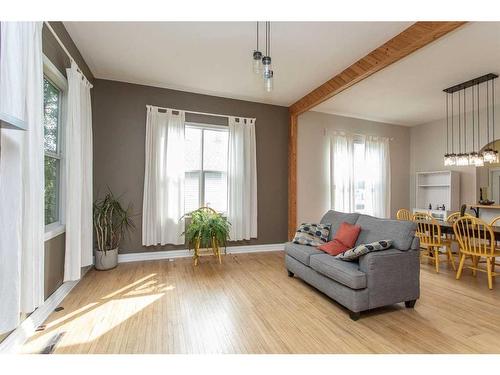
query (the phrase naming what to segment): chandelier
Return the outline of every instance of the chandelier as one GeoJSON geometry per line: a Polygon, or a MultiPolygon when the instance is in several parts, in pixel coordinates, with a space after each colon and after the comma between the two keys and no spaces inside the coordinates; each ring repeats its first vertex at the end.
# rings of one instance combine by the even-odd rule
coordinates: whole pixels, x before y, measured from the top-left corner
{"type": "Polygon", "coordinates": [[[442,90],[446,93],[446,152],[444,156],[444,166],[482,166],[486,163],[496,163],[500,160],[498,151],[492,148],[492,144],[495,140],[495,97],[494,80],[499,77],[496,74],[490,73],[485,75],[442,90]],[[485,87],[486,107],[486,119],[481,122],[480,113],[480,91],[481,85],[485,87]],[[481,130],[481,125],[484,123],[486,127],[486,141],[487,147],[482,153],[480,144],[481,130]],[[467,117],[471,120],[472,126],[471,132],[468,130],[467,117]],[[472,142],[468,144],[467,139],[468,135],[472,137],[472,142]],[[467,99],[468,95],[470,99],[469,107],[467,99]],[[455,107],[459,109],[455,115],[455,107]],[[457,152],[454,151],[457,144],[457,152]]]}
{"type": "Polygon", "coordinates": [[[273,78],[274,74],[271,63],[272,61],[270,56],[271,42],[271,37],[270,22],[266,20],[265,25],[265,56],[259,49],[259,22],[256,23],[256,48],[253,52],[252,59],[252,65],[254,73],[259,75],[262,74],[264,82],[264,87],[267,92],[271,92],[273,88],[273,78]]]}

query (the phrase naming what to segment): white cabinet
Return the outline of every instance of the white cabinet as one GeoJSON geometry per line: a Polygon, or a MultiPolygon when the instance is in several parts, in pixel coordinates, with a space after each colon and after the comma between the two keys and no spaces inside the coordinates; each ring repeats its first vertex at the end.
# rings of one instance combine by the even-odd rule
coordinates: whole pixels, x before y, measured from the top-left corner
{"type": "Polygon", "coordinates": [[[456,171],[432,171],[428,172],[417,172],[416,177],[416,209],[423,210],[429,209],[429,205],[431,205],[433,210],[438,210],[438,206],[440,207],[445,206],[445,211],[459,211],[460,207],[460,174],[456,171]]]}

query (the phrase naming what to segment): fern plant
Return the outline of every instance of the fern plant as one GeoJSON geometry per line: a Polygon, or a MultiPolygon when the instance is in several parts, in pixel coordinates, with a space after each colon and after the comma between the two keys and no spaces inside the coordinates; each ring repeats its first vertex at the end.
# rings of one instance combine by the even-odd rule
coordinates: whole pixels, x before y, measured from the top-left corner
{"type": "Polygon", "coordinates": [[[186,239],[190,250],[196,246],[197,241],[199,241],[199,248],[207,248],[212,246],[212,239],[216,240],[216,245],[226,247],[230,231],[230,224],[226,218],[214,210],[208,207],[202,207],[190,213],[191,221],[184,233],[186,239]]]}
{"type": "Polygon", "coordinates": [[[133,221],[131,219],[131,208],[130,204],[125,210],[122,206],[118,198],[115,198],[111,191],[108,191],[104,198],[96,200],[93,205],[93,222],[96,235],[97,245],[97,250],[107,252],[105,251],[116,249],[119,245],[124,235],[135,228],[133,221]]]}

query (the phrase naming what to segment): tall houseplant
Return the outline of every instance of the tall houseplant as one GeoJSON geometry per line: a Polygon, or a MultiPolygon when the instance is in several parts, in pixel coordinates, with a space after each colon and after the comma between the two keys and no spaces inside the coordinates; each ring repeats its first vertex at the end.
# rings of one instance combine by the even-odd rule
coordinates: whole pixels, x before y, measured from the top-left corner
{"type": "Polygon", "coordinates": [[[230,224],[226,218],[211,208],[207,207],[202,207],[189,214],[191,219],[184,234],[190,250],[195,249],[195,266],[197,263],[200,248],[212,248],[214,252],[214,255],[218,256],[220,263],[220,247],[226,247],[229,238],[230,228],[230,224]]]}
{"type": "Polygon", "coordinates": [[[95,267],[99,270],[106,270],[116,267],[118,260],[118,249],[121,241],[124,235],[135,228],[134,224],[131,219],[131,208],[130,204],[125,210],[122,206],[118,198],[114,197],[111,191],[108,191],[104,198],[95,201],[93,207],[93,221],[97,244],[95,255],[95,267]]]}

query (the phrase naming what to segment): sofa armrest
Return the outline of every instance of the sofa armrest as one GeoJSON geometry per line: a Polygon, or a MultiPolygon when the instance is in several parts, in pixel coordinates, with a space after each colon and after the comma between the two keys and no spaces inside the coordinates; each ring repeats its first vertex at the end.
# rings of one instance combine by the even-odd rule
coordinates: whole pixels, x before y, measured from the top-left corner
{"type": "Polygon", "coordinates": [[[386,250],[368,253],[359,259],[359,269],[367,274],[367,287],[369,291],[369,308],[373,308],[401,302],[415,300],[419,298],[420,292],[419,284],[420,268],[419,251],[415,250],[401,251],[395,248],[386,250]]]}

